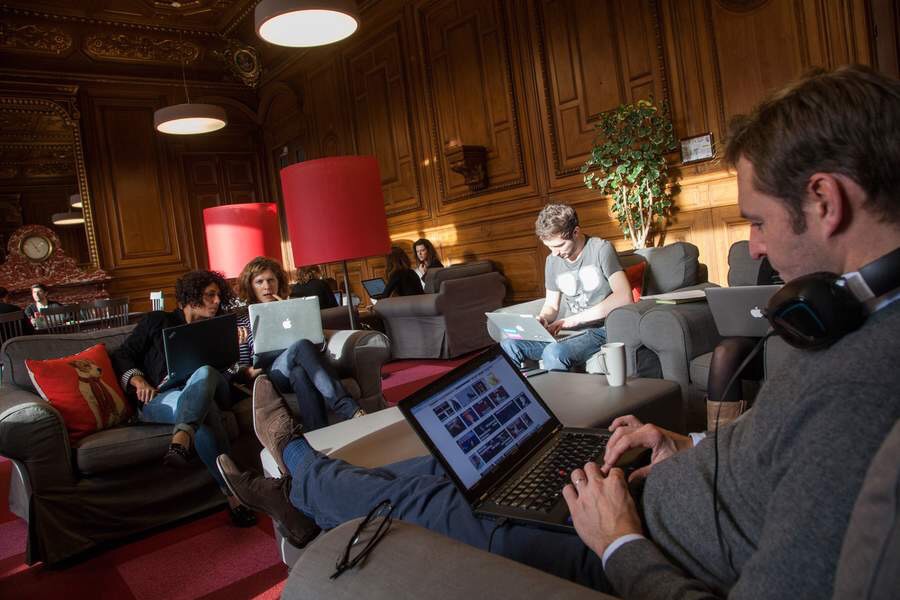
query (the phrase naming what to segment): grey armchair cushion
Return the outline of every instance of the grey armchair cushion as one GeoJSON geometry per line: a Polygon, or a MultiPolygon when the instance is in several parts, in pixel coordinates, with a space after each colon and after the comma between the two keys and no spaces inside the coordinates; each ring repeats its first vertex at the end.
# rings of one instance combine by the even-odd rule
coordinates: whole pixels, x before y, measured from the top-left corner
{"type": "Polygon", "coordinates": [[[753,259],[750,254],[749,249],[749,241],[736,241],[729,250],[728,259],[729,268],[728,277],[728,286],[742,286],[757,285],[758,281],[761,259],[753,259]]]}
{"type": "Polygon", "coordinates": [[[900,571],[897,567],[900,562],[900,469],[900,421],[894,426],[873,459],[853,509],[843,543],[835,577],[834,599],[868,599],[897,598],[900,591],[900,571]]]}
{"type": "Polygon", "coordinates": [[[126,467],[133,467],[145,461],[154,460],[158,461],[164,455],[172,437],[172,426],[159,424],[135,424],[120,426],[97,432],[85,438],[74,450],[76,466],[82,475],[89,476],[126,467]]]}
{"type": "Polygon", "coordinates": [[[455,600],[463,598],[545,598],[564,599],[585,598],[608,599],[612,597],[575,584],[497,555],[488,553],[415,525],[395,520],[389,532],[362,564],[335,580],[329,579],[338,557],[359,523],[358,519],[346,523],[317,538],[303,553],[292,569],[282,595],[284,599],[370,600],[426,597],[430,600],[455,600]]]}
{"type": "Polygon", "coordinates": [[[648,248],[635,250],[635,254],[643,256],[648,263],[644,278],[644,295],[665,293],[700,283],[701,270],[699,264],[699,250],[695,245],[685,242],[677,242],[660,247],[648,248]]]}
{"type": "Polygon", "coordinates": [[[441,283],[448,280],[464,277],[468,277],[484,273],[490,272],[494,270],[493,263],[488,260],[483,260],[464,263],[443,268],[431,269],[426,273],[424,280],[424,290],[426,294],[437,293],[440,291],[441,283]]]}

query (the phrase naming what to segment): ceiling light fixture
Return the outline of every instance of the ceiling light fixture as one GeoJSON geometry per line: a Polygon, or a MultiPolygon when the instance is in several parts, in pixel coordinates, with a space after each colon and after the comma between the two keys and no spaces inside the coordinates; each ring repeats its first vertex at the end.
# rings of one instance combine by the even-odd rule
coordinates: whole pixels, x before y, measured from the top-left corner
{"type": "Polygon", "coordinates": [[[57,226],[72,225],[84,224],[85,220],[82,212],[76,211],[70,211],[68,212],[54,213],[51,218],[52,223],[57,226]]]}
{"type": "Polygon", "coordinates": [[[81,195],[77,193],[70,195],[69,200],[69,204],[71,208],[76,209],[83,209],[83,203],[81,195]]]}
{"type": "Polygon", "coordinates": [[[329,44],[345,39],[354,33],[360,27],[355,0],[262,0],[256,7],[254,12],[255,28],[260,38],[273,44],[291,47],[311,47],[329,44]]]}
{"type": "Polygon", "coordinates": [[[209,104],[191,104],[185,76],[184,58],[182,53],[181,58],[182,77],[186,103],[164,107],[154,112],[154,128],[163,133],[177,135],[188,135],[209,133],[225,127],[227,123],[227,117],[224,109],[218,106],[209,104]]]}

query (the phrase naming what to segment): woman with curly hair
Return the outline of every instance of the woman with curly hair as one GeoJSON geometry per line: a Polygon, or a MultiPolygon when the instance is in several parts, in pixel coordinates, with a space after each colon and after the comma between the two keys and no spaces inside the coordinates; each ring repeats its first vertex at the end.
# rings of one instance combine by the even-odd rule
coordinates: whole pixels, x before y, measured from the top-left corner
{"type": "MultiPolygon", "coordinates": [[[[253,390],[254,400],[260,395],[280,395],[294,393],[298,403],[291,408],[301,417],[305,431],[314,430],[328,425],[327,412],[328,408],[344,420],[365,414],[356,402],[339,381],[328,369],[319,349],[307,339],[301,339],[282,352],[268,368],[266,375],[264,369],[252,367],[253,338],[249,317],[243,316],[238,318],[242,342],[240,349],[240,372],[246,379],[254,381],[253,390]]],[[[258,256],[246,265],[238,279],[241,300],[247,304],[263,303],[281,300],[287,290],[287,278],[280,264],[268,258],[258,256]]]]}
{"type": "Polygon", "coordinates": [[[413,247],[417,265],[415,269],[424,284],[424,277],[428,270],[434,268],[442,268],[443,265],[439,258],[436,250],[431,242],[425,238],[420,238],[414,242],[413,247]]]}
{"type": "Polygon", "coordinates": [[[227,498],[232,522],[239,527],[253,526],[257,516],[231,495],[216,466],[216,456],[229,451],[229,440],[219,410],[231,408],[232,400],[229,383],[233,372],[221,372],[209,366],[199,367],[182,386],[159,391],[159,386],[167,380],[167,366],[163,343],[163,329],[219,316],[233,300],[232,291],[221,274],[211,271],[199,270],[187,273],[176,282],[175,294],[179,307],[172,311],[152,311],[144,317],[112,357],[114,367],[127,394],[139,406],[139,419],[145,422],[174,424],[173,437],[164,458],[165,464],[178,468],[187,467],[192,451],[196,452],[227,498]]]}

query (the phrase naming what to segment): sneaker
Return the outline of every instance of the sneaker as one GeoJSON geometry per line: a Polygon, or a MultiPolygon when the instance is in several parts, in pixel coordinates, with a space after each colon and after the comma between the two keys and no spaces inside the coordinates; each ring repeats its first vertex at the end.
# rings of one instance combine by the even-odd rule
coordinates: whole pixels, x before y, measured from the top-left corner
{"type": "Polygon", "coordinates": [[[256,435],[260,442],[271,454],[278,466],[283,477],[291,475],[283,461],[283,451],[288,442],[300,435],[302,426],[295,421],[291,412],[267,376],[261,375],[256,378],[253,389],[253,424],[256,435]]]}
{"type": "Polygon", "coordinates": [[[217,466],[230,492],[245,506],[251,509],[263,512],[271,517],[278,532],[295,547],[302,548],[318,535],[320,529],[313,520],[304,515],[292,505],[289,498],[291,481],[291,477],[274,479],[261,476],[248,471],[242,471],[227,455],[223,454],[217,458],[217,466]]]}

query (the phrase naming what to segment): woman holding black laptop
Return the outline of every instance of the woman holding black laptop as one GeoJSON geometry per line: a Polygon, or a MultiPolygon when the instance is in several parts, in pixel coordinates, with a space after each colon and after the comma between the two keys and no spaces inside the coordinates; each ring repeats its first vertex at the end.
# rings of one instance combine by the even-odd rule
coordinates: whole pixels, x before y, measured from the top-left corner
{"type": "MultiPolygon", "coordinates": [[[[252,367],[253,347],[253,336],[248,315],[238,318],[241,341],[240,354],[241,374],[248,380],[253,382],[253,396],[296,394],[297,404],[293,408],[301,417],[305,431],[311,431],[328,425],[327,408],[345,420],[365,414],[336,377],[329,373],[319,348],[306,339],[299,340],[285,350],[266,369],[252,367]]],[[[247,264],[238,278],[239,298],[248,305],[278,301],[288,296],[288,279],[280,264],[270,258],[256,257],[247,264]]]]}

